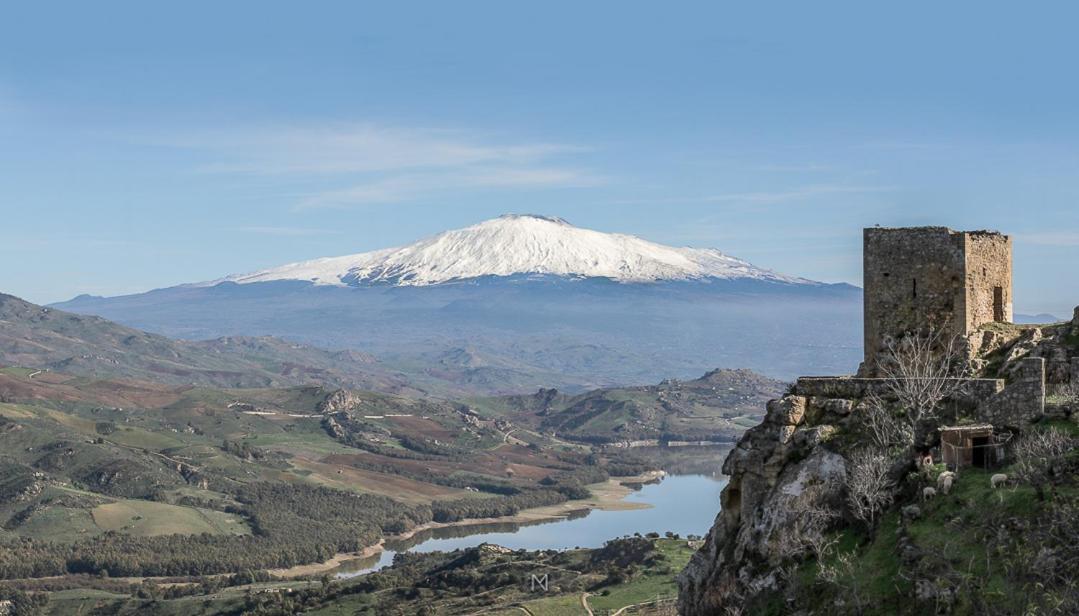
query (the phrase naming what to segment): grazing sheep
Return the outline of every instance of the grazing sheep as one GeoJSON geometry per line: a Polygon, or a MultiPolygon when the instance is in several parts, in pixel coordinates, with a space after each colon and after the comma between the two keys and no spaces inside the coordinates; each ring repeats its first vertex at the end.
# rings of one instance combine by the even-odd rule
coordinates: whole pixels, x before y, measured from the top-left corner
{"type": "Polygon", "coordinates": [[[948,494],[949,493],[956,476],[954,472],[950,471],[943,471],[937,478],[937,489],[944,494],[948,494]]]}
{"type": "Polygon", "coordinates": [[[1002,474],[998,473],[991,476],[990,481],[992,489],[996,489],[1004,485],[1008,481],[1008,477],[1006,474],[1002,474]]]}
{"type": "Polygon", "coordinates": [[[932,487],[924,487],[922,493],[923,501],[928,500],[936,496],[936,489],[932,487]]]}
{"type": "Polygon", "coordinates": [[[954,476],[946,476],[940,484],[940,489],[942,493],[946,495],[949,494],[953,484],[954,476]]]}

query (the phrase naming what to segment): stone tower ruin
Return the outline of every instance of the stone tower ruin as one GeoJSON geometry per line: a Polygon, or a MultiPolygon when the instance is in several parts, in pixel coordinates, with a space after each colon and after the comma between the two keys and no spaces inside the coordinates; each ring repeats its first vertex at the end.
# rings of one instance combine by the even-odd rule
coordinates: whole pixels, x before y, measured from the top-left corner
{"type": "Polygon", "coordinates": [[[1012,244],[1010,236],[988,231],[957,232],[945,227],[875,228],[864,229],[864,361],[860,373],[873,374],[885,340],[932,328],[950,336],[968,337],[984,324],[991,322],[1010,322],[1012,318],[1012,244]]]}

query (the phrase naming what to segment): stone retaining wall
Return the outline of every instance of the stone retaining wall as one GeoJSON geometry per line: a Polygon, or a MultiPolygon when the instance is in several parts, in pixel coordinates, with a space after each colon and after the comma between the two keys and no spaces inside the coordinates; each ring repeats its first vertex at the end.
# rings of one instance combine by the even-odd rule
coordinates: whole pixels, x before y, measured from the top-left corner
{"type": "MultiPolygon", "coordinates": [[[[886,396],[889,391],[887,379],[846,376],[836,377],[802,377],[797,380],[795,391],[798,395],[831,398],[859,399],[871,394],[886,396]]],[[[1005,389],[1004,379],[972,378],[962,380],[966,381],[967,400],[976,401],[984,400],[996,395],[1005,389]]]]}
{"type": "Polygon", "coordinates": [[[1021,360],[1017,369],[1013,374],[1013,381],[1001,392],[984,400],[978,407],[979,418],[999,426],[1019,427],[1024,423],[1029,422],[1042,416],[1045,411],[1046,381],[1045,359],[1040,357],[1029,357],[1021,360]]]}
{"type": "MultiPolygon", "coordinates": [[[[995,425],[1016,427],[1041,417],[1045,411],[1046,381],[1045,359],[1031,356],[1020,361],[1011,383],[1005,384],[1004,379],[975,378],[965,379],[964,395],[955,402],[976,408],[977,419],[990,422],[995,425]]],[[[844,376],[832,377],[803,377],[798,379],[793,392],[799,397],[858,400],[872,394],[888,397],[889,389],[887,379],[844,376]]],[[[1073,379],[1078,379],[1079,358],[1072,359],[1073,379]]]]}

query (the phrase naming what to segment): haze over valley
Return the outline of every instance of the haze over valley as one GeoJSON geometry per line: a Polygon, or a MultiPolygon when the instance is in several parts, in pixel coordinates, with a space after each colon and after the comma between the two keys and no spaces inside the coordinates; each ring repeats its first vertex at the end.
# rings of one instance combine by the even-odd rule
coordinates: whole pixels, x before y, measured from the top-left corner
{"type": "Polygon", "coordinates": [[[331,349],[348,349],[371,355],[389,370],[402,371],[423,380],[448,381],[461,390],[492,393],[524,393],[544,386],[580,391],[592,387],[656,382],[665,378],[692,378],[717,367],[749,368],[776,378],[854,370],[859,359],[860,290],[846,284],[824,284],[762,269],[713,249],[672,248],[633,237],[581,229],[562,220],[530,215],[508,215],[397,248],[350,256],[325,258],[134,295],[105,298],[82,296],[54,307],[101,316],[135,327],[183,339],[270,335],[331,349]]]}

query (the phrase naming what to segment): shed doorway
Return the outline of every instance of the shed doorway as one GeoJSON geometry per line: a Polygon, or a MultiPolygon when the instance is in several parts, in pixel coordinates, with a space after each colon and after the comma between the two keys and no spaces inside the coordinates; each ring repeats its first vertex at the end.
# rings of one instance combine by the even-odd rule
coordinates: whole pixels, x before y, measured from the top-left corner
{"type": "Polygon", "coordinates": [[[987,465],[986,454],[990,439],[987,437],[974,437],[971,442],[972,446],[972,456],[971,465],[977,468],[985,468],[987,465]]]}

